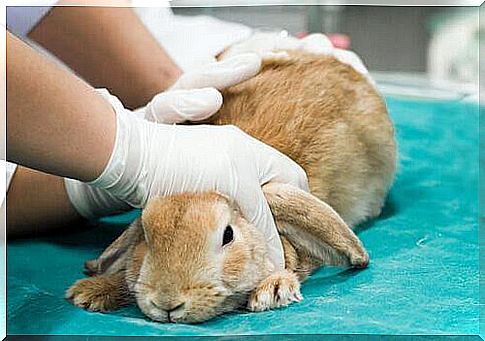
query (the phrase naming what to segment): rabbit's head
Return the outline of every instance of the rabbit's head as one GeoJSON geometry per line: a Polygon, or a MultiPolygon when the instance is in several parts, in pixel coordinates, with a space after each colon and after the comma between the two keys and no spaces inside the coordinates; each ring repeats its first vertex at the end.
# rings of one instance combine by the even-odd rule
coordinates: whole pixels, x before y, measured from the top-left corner
{"type": "MultiPolygon", "coordinates": [[[[278,301],[277,286],[272,288],[275,269],[269,259],[266,239],[261,231],[245,219],[234,202],[225,196],[214,192],[203,193],[181,194],[152,199],[144,210],[141,219],[137,220],[94,261],[87,263],[94,274],[108,276],[122,272],[128,290],[127,295],[135,298],[137,305],[151,319],[162,322],[198,323],[244,306],[254,310],[261,310],[290,303],[278,301]],[[269,278],[271,285],[266,285],[269,278]]],[[[303,271],[303,275],[320,265],[366,267],[370,259],[358,238],[333,209],[329,205],[303,190],[290,185],[271,183],[263,186],[263,191],[276,221],[278,231],[284,242],[286,273],[303,271]]]]}
{"type": "Polygon", "coordinates": [[[260,231],[244,219],[236,205],[226,197],[215,193],[184,194],[153,200],[145,209],[142,216],[142,224],[144,239],[137,249],[143,249],[136,281],[132,284],[138,306],[148,316],[154,320],[164,322],[199,322],[237,308],[246,302],[249,294],[261,280],[268,276],[270,265],[266,252],[265,239],[260,231]]]}

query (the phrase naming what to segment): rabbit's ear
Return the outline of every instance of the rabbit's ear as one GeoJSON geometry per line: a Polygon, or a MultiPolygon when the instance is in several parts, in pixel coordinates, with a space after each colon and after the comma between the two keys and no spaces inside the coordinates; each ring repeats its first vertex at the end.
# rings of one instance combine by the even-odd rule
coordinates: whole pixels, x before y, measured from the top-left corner
{"type": "Polygon", "coordinates": [[[263,191],[276,221],[279,233],[287,238],[297,248],[320,260],[323,265],[364,267],[368,265],[369,257],[358,238],[338,214],[327,204],[309,193],[290,185],[275,183],[270,183],[263,186],[263,191]]]}
{"type": "Polygon", "coordinates": [[[110,244],[98,258],[94,260],[88,261],[85,264],[86,271],[91,275],[111,274],[118,272],[124,268],[126,257],[127,257],[131,246],[137,244],[143,233],[141,219],[137,219],[111,244],[110,244]]]}

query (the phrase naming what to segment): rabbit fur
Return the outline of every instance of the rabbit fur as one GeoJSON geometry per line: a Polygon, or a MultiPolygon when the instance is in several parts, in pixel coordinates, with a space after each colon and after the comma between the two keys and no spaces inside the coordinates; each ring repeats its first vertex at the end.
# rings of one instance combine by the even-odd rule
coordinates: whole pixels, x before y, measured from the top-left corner
{"type": "Polygon", "coordinates": [[[302,51],[288,50],[264,59],[261,73],[249,80],[225,90],[223,107],[205,124],[232,124],[289,156],[304,168],[308,176],[311,194],[289,185],[272,183],[262,187],[275,219],[285,252],[285,270],[271,272],[263,235],[257,228],[247,222],[232,199],[218,193],[187,193],[153,199],[144,210],[141,218],[137,220],[97,259],[85,264],[92,277],[77,281],[65,294],[75,305],[94,311],[107,311],[135,302],[149,318],[162,322],[197,323],[221,314],[245,307],[252,311],[261,311],[283,306],[301,300],[300,284],[312,271],[323,265],[366,267],[369,261],[368,254],[351,228],[368,219],[379,215],[395,173],[396,149],[393,127],[383,100],[367,77],[331,55],[319,55],[302,51]],[[222,243],[230,227],[232,239],[226,246],[222,243]]]}

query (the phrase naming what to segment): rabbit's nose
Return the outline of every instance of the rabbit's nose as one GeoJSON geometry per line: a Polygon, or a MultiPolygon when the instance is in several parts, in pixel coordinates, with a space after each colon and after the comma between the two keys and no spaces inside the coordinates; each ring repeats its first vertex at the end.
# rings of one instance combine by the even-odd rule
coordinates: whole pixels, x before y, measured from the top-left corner
{"type": "Polygon", "coordinates": [[[150,300],[151,305],[162,313],[165,313],[169,322],[175,322],[184,316],[186,312],[185,311],[186,306],[185,302],[178,301],[170,302],[156,302],[154,299],[150,300]]]}
{"type": "Polygon", "coordinates": [[[175,322],[176,320],[184,315],[185,303],[182,303],[174,307],[169,310],[165,310],[167,313],[168,321],[171,322],[175,322]]]}

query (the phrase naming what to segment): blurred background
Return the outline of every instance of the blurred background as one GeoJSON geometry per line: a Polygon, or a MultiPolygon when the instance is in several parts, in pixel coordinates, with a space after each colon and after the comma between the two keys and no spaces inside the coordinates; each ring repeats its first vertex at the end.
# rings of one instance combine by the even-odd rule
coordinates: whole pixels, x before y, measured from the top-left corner
{"type": "MultiPolygon", "coordinates": [[[[216,18],[228,23],[233,23],[256,30],[271,31],[285,30],[289,33],[300,37],[313,32],[322,32],[331,36],[335,45],[353,50],[361,57],[384,91],[420,96],[445,98],[460,96],[478,95],[479,61],[478,57],[480,30],[484,31],[484,23],[480,24],[478,7],[441,7],[373,6],[341,6],[319,5],[300,6],[292,5],[286,6],[276,5],[266,6],[196,7],[204,2],[189,0],[174,0],[169,3],[176,18],[216,18]],[[413,84],[412,89],[407,85],[413,84]]],[[[152,8],[139,8],[138,11],[147,23],[147,13],[156,21],[156,16],[152,8]]],[[[228,30],[219,30],[217,40],[232,34],[241,34],[242,30],[237,31],[228,26],[228,30]]],[[[197,38],[198,41],[211,41],[211,32],[197,38]]],[[[192,28],[205,26],[192,24],[192,28]]],[[[186,43],[193,46],[197,42],[186,43]]]]}
{"type": "MultiPolygon", "coordinates": [[[[270,29],[268,28],[285,29],[292,35],[316,32],[322,32],[328,34],[345,34],[350,41],[350,47],[366,60],[367,65],[371,70],[423,72],[428,70],[433,73],[450,72],[450,76],[471,81],[478,71],[472,59],[473,52],[478,50],[478,15],[477,8],[457,7],[406,7],[384,6],[250,6],[246,7],[173,8],[174,14],[187,15],[208,15],[225,20],[244,24],[256,28],[270,29]],[[450,64],[447,70],[439,70],[434,64],[442,64],[439,56],[450,55],[450,64]],[[457,48],[462,44],[467,45],[469,53],[452,57],[450,49],[457,48]],[[468,37],[468,42],[460,39],[468,37]],[[462,62],[452,62],[456,58],[462,62]]],[[[176,5],[177,1],[171,2],[176,5]]]]}

